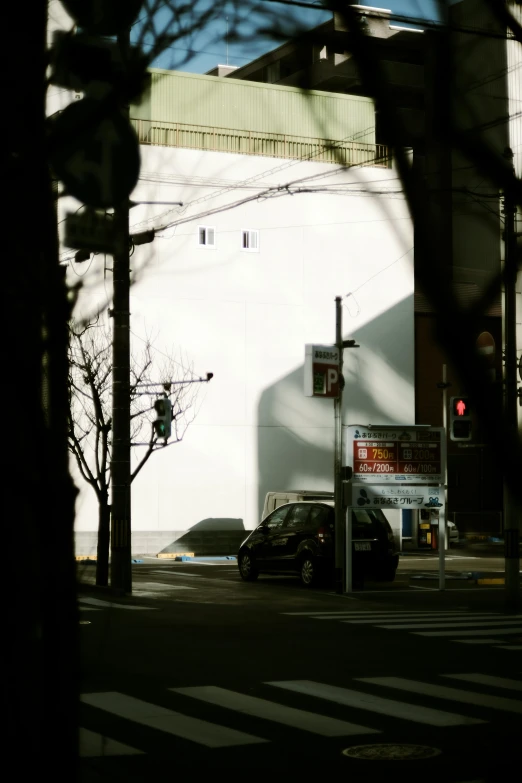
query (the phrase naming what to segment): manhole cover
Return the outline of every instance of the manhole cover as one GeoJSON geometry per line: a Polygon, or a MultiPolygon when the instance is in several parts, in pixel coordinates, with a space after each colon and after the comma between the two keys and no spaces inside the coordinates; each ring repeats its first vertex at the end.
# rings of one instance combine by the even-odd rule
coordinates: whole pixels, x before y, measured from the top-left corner
{"type": "Polygon", "coordinates": [[[365,760],[417,760],[430,758],[438,755],[442,752],[435,748],[426,746],[406,744],[378,744],[374,745],[363,745],[350,747],[342,751],[343,755],[353,758],[365,760]]]}

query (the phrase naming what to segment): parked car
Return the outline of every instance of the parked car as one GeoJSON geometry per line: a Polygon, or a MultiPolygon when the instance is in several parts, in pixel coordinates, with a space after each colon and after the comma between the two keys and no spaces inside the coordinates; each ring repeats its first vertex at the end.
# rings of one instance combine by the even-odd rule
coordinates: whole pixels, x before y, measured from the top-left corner
{"type": "Polygon", "coordinates": [[[448,541],[449,545],[459,542],[459,532],[456,526],[453,522],[449,521],[447,522],[448,536],[448,541]]]}
{"type": "MultiPolygon", "coordinates": [[[[299,575],[304,586],[312,586],[323,577],[333,577],[334,561],[334,524],[335,520],[333,502],[301,501],[278,506],[242,543],[238,553],[238,566],[241,577],[246,581],[253,581],[262,573],[295,573],[299,575]]],[[[354,509],[352,534],[353,540],[353,585],[359,584],[367,577],[390,582],[394,580],[398,563],[398,555],[392,530],[381,509],[354,509]]]]}

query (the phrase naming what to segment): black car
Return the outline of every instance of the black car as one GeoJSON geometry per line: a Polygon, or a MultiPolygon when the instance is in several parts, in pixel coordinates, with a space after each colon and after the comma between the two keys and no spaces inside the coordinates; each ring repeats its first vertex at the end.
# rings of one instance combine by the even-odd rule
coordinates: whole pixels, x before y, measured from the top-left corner
{"type": "MultiPolygon", "coordinates": [[[[262,573],[298,573],[304,586],[311,586],[323,577],[332,577],[334,568],[334,525],[335,519],[333,503],[302,501],[283,505],[274,510],[241,544],[238,555],[238,565],[241,577],[246,581],[253,581],[262,573]]],[[[352,509],[353,564],[353,585],[358,586],[368,577],[381,581],[394,581],[398,562],[398,555],[392,530],[381,509],[352,509]]]]}

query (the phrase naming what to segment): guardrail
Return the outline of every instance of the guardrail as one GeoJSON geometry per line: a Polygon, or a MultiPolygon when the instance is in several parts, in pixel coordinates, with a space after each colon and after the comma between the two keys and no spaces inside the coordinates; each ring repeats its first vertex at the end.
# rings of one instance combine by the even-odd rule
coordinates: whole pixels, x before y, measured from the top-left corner
{"type": "Polygon", "coordinates": [[[338,141],[256,131],[246,131],[214,127],[131,118],[131,122],[137,134],[140,144],[185,148],[302,160],[331,163],[341,165],[366,165],[387,168],[391,168],[391,155],[387,145],[362,143],[358,141],[338,141]]]}

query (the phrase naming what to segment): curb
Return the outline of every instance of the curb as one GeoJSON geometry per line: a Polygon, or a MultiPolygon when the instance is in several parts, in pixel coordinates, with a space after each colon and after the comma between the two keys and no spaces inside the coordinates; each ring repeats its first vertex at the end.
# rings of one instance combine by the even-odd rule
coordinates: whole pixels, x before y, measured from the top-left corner
{"type": "MultiPolygon", "coordinates": [[[[468,581],[474,584],[481,585],[505,585],[505,577],[493,577],[481,572],[464,572],[460,574],[449,574],[445,573],[445,580],[455,580],[468,581]]],[[[439,577],[438,573],[431,574],[425,574],[411,575],[409,580],[431,580],[436,581],[439,577]]]]}
{"type": "Polygon", "coordinates": [[[190,558],[194,558],[194,553],[186,552],[188,553],[159,553],[155,556],[160,559],[177,559],[183,557],[190,558]]]}
{"type": "MultiPolygon", "coordinates": [[[[436,571],[432,574],[426,574],[414,575],[410,576],[410,580],[427,580],[438,581],[439,575],[436,571]]],[[[444,576],[445,580],[463,580],[467,581],[471,578],[467,575],[461,574],[449,574],[445,573],[444,576]]]]}
{"type": "MultiPolygon", "coordinates": [[[[97,560],[97,556],[76,556],[74,560],[79,561],[86,565],[91,564],[96,564],[97,560]]],[[[130,560],[132,564],[139,564],[144,563],[144,559],[138,559],[134,558],[130,560]]]]}

